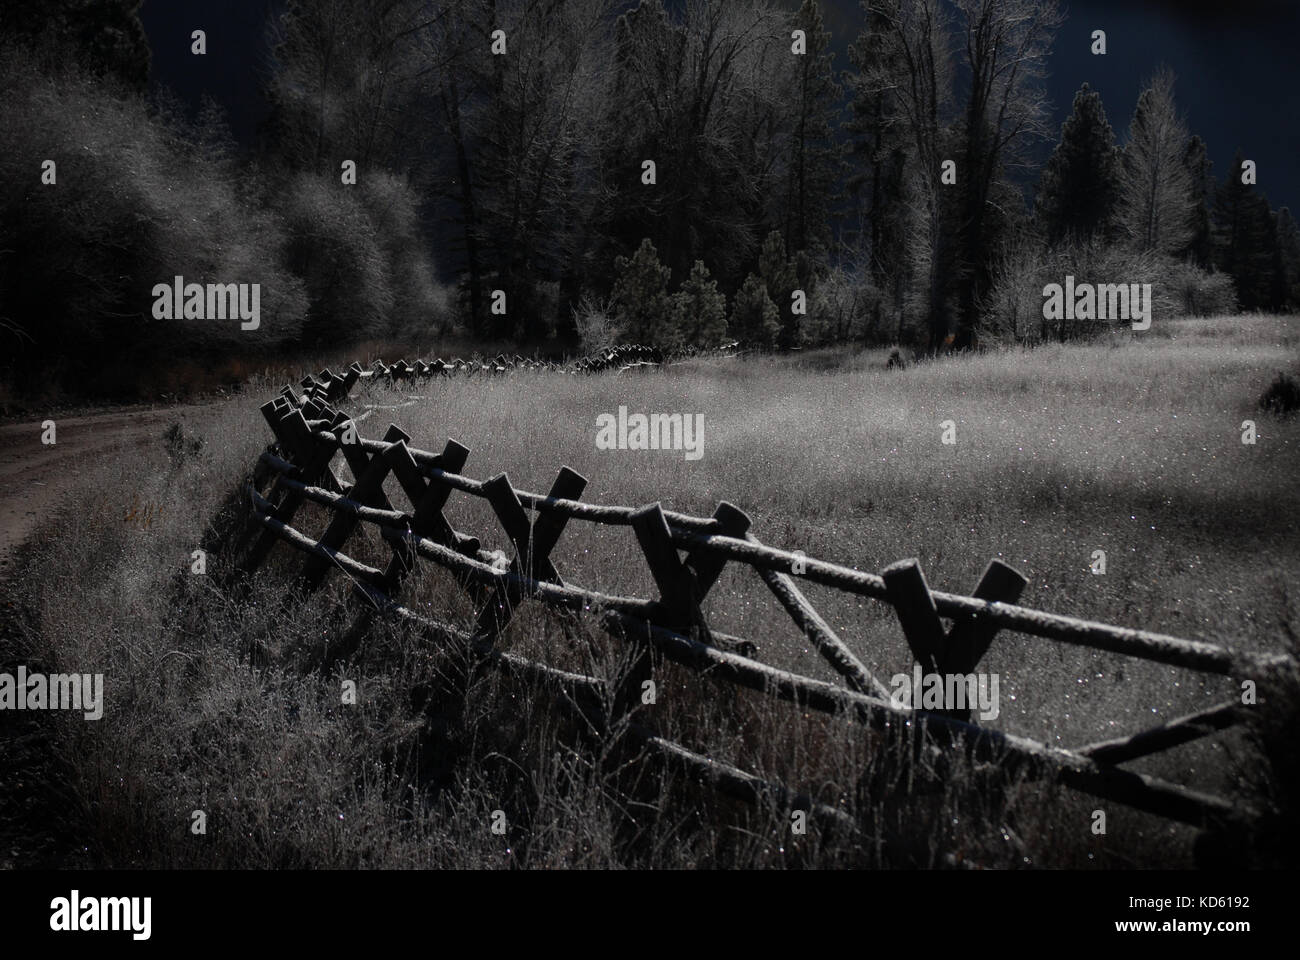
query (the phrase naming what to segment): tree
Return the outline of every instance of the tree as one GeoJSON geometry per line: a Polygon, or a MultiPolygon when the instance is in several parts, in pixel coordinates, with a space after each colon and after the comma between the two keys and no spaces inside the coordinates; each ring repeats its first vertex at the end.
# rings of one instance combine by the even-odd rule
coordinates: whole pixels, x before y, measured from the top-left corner
{"type": "MultiPolygon", "coordinates": [[[[474,155],[473,204],[484,271],[493,273],[493,286],[506,291],[509,314],[490,318],[493,336],[537,339],[557,319],[536,306],[541,288],[583,269],[580,247],[586,240],[595,209],[594,173],[600,148],[595,132],[606,109],[609,51],[610,0],[568,0],[564,4],[498,3],[491,5],[487,27],[505,32],[506,53],[491,55],[491,32],[466,60],[471,76],[477,76],[475,94],[463,111],[474,155]]],[[[571,303],[558,304],[558,314],[571,317],[571,303]]]]}
{"type": "Polygon", "coordinates": [[[804,0],[790,26],[805,33],[807,52],[795,56],[794,129],[791,137],[784,228],[785,246],[791,250],[825,250],[830,242],[830,198],[842,164],[842,150],[833,138],[841,89],[835,79],[829,32],[824,30],[821,10],[816,0],[804,0]]]}
{"type": "Polygon", "coordinates": [[[1281,293],[1279,306],[1286,306],[1293,309],[1300,308],[1300,228],[1287,206],[1283,206],[1278,210],[1276,222],[1276,245],[1278,252],[1278,271],[1281,293]]]}
{"type": "Polygon", "coordinates": [[[113,80],[138,93],[143,93],[147,87],[151,58],[147,37],[138,13],[143,0],[4,0],[3,32],[37,53],[46,72],[57,73],[66,61],[73,61],[93,76],[113,80]]]}
{"type": "Polygon", "coordinates": [[[959,327],[956,346],[975,346],[982,302],[990,283],[990,265],[995,239],[1006,218],[991,201],[1006,170],[1026,162],[1025,151],[1034,139],[1048,137],[1049,104],[1043,81],[1054,34],[1064,20],[1055,0],[957,0],[964,28],[964,65],[969,75],[969,88],[961,130],[962,145],[957,178],[962,199],[960,230],[959,327]]]}
{"type": "Polygon", "coordinates": [[[946,337],[949,325],[947,304],[952,285],[954,250],[946,224],[940,179],[946,119],[951,103],[952,76],[948,13],[941,0],[866,0],[865,8],[875,39],[865,48],[872,55],[861,57],[861,72],[855,83],[860,97],[870,100],[881,131],[898,132],[908,151],[901,172],[916,206],[908,208],[903,233],[919,239],[918,260],[923,262],[925,282],[921,294],[931,350],[936,350],[946,337]]]}
{"type": "Polygon", "coordinates": [[[663,348],[678,346],[678,332],[675,328],[666,287],[671,271],[661,264],[655,247],[649,238],[644,238],[632,258],[618,257],[616,261],[617,278],[612,295],[625,334],[633,341],[663,348]]]}
{"type": "Polygon", "coordinates": [[[738,292],[733,303],[729,331],[732,336],[741,341],[762,346],[771,346],[779,333],[778,311],[768,294],[766,285],[760,277],[750,274],[738,292]]]}
{"type": "Polygon", "coordinates": [[[1191,178],[1193,207],[1192,214],[1192,236],[1183,254],[1203,269],[1209,269],[1213,263],[1213,232],[1210,212],[1214,185],[1211,162],[1208,157],[1205,143],[1199,136],[1193,135],[1188,141],[1183,160],[1191,178]]]}
{"type": "Polygon", "coordinates": [[[1085,83],[1076,94],[1071,114],[1062,126],[1060,141],[1049,158],[1040,180],[1037,198],[1037,218],[1048,245],[1108,237],[1111,231],[1119,185],[1119,152],[1099,94],[1085,83]]]}
{"type": "Polygon", "coordinates": [[[1184,160],[1189,136],[1173,101],[1174,75],[1166,66],[1157,70],[1140,96],[1130,126],[1129,141],[1125,147],[1121,166],[1120,225],[1137,250],[1176,254],[1186,249],[1194,235],[1195,200],[1193,178],[1184,160]]]}
{"type": "Polygon", "coordinates": [[[604,151],[600,172],[606,215],[602,228],[609,246],[618,251],[648,235],[662,252],[676,282],[684,281],[695,260],[707,257],[724,287],[738,282],[757,247],[755,224],[763,219],[765,199],[779,194],[771,173],[776,159],[762,152],[781,126],[783,85],[772,81],[791,57],[788,34],[781,40],[785,20],[765,4],[751,0],[687,0],[681,24],[669,17],[660,0],[645,0],[616,21],[614,75],[610,110],[603,124],[604,151]]]}
{"type": "Polygon", "coordinates": [[[785,245],[780,231],[773,231],[765,238],[759,257],[759,272],[765,283],[768,296],[778,309],[779,339],[780,345],[784,350],[798,344],[800,316],[792,312],[792,296],[799,283],[794,263],[787,259],[785,245]]]}
{"type": "MultiPolygon", "coordinates": [[[[912,279],[914,266],[907,254],[907,239],[911,209],[906,191],[911,133],[897,119],[902,115],[896,101],[905,84],[906,69],[899,44],[892,38],[880,9],[864,0],[865,30],[847,51],[853,70],[845,73],[850,92],[850,119],[844,124],[849,135],[849,154],[856,164],[846,183],[848,197],[855,202],[856,242],[850,258],[867,264],[874,287],[888,292],[893,313],[901,318],[905,296],[912,279]]],[[[867,328],[881,330],[885,297],[872,297],[872,316],[867,328]]]]}
{"type": "Polygon", "coordinates": [[[1239,304],[1245,310],[1259,309],[1267,306],[1273,295],[1274,255],[1273,248],[1277,241],[1267,200],[1257,193],[1253,184],[1242,183],[1243,154],[1239,149],[1226,176],[1215,192],[1214,208],[1215,238],[1215,257],[1218,268],[1233,277],[1239,304]]]}
{"type": "Polygon", "coordinates": [[[715,347],[721,343],[727,332],[726,313],[726,298],[718,289],[717,283],[712,279],[703,261],[696,260],[689,276],[672,299],[673,324],[681,343],[688,346],[715,347]]]}

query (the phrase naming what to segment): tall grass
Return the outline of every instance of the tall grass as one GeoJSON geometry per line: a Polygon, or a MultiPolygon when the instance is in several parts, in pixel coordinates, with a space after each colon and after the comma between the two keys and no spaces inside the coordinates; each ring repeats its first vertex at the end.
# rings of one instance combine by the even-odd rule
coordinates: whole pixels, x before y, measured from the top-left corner
{"type": "MultiPolygon", "coordinates": [[[[1127,810],[1111,811],[1109,836],[1091,835],[1092,799],[1041,784],[1008,781],[995,771],[901,763],[907,746],[664,666],[652,722],[694,749],[843,805],[865,825],[863,837],[791,836],[785,810],[748,810],[624,757],[555,708],[555,693],[489,677],[414,631],[376,624],[350,661],[324,668],[321,653],[353,624],[345,578],[336,574],[315,604],[284,596],[300,558],[281,548],[248,592],[222,590],[216,581],[230,558],[224,530],[208,530],[211,576],[188,574],[189,557],[213,517],[244,510],[231,495],[268,439],[251,395],[197,414],[190,425],[207,443],[179,463],[159,449],[100,465],[82,496],[36,540],[20,595],[29,618],[29,660],[107,674],[108,710],[97,724],[59,718],[58,741],[71,773],[66,814],[90,862],[122,866],[658,866],[933,865],[1182,866],[1190,863],[1192,832],[1127,810]],[[146,531],[121,522],[133,492],[162,505],[162,518],[146,531]],[[207,836],[189,833],[193,810],[209,812],[207,836]],[[358,682],[359,704],[340,704],[342,680],[358,682]],[[492,811],[507,812],[507,836],[490,833],[492,811]]],[[[345,404],[369,437],[396,421],[426,450],[454,436],[472,450],[465,472],[481,479],[506,469],[514,486],[544,493],[562,463],[590,477],[584,500],[708,512],[723,498],[749,511],[761,541],[869,570],[916,555],[934,588],[965,592],[993,556],[1025,573],[1027,605],[1256,650],[1274,650],[1295,621],[1287,598],[1297,594],[1296,422],[1262,416],[1254,403],[1277,370],[1295,365],[1297,336],[1293,318],[1243,317],[1184,323],[1176,335],[944,359],[886,373],[883,354],[863,354],[819,372],[808,359],[699,362],[648,375],[529,375],[369,388],[345,404]],[[628,411],[704,414],[704,457],[688,462],[680,451],[596,450],[596,415],[628,411]],[[1258,421],[1258,443],[1241,444],[1242,420],[1258,421]],[[1089,572],[1097,549],[1107,552],[1106,575],[1089,572]],[[957,444],[940,443],[944,420],[955,421],[957,444]]],[[[983,662],[1001,677],[1001,714],[990,726],[1068,746],[1125,733],[1233,696],[1235,681],[1003,633],[983,662]]],[[[758,640],[761,660],[828,678],[830,674],[752,572],[729,566],[705,605],[711,624],[758,640]]],[[[565,580],[612,592],[654,595],[631,530],[571,523],[553,556],[565,580]]],[[[893,612],[882,605],[811,586],[807,594],[874,673],[886,677],[911,667],[893,612]]],[[[611,640],[526,609],[503,642],[547,662],[615,679],[625,666],[611,640]]],[[[1232,789],[1245,742],[1228,735],[1139,762],[1132,767],[1211,791],[1232,789]]],[[[404,600],[414,608],[468,622],[474,607],[445,576],[431,572],[413,581],[404,600]]],[[[486,504],[454,494],[447,509],[454,526],[502,549],[508,544],[486,504]]],[[[360,533],[348,552],[382,559],[377,537],[360,533]]],[[[298,526],[319,535],[327,517],[304,509],[298,526]]]]}

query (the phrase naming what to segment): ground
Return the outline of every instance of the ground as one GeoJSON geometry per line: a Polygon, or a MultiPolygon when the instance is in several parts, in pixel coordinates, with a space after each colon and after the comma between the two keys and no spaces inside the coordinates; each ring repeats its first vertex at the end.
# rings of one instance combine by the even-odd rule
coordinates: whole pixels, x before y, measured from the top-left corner
{"type": "MultiPolygon", "coordinates": [[[[1027,576],[1024,605],[1256,651],[1279,651],[1295,625],[1299,424],[1259,412],[1256,400],[1278,371],[1295,369],[1298,338],[1295,318],[1246,316],[1170,322],[1148,335],[949,358],[889,372],[884,351],[825,351],[792,358],[693,362],[655,374],[580,376],[542,373],[363,390],[345,405],[370,438],[392,420],[411,433],[413,446],[436,451],[451,436],[472,450],[465,473],[483,479],[505,470],[516,487],[544,493],[562,463],[590,478],[583,500],[708,513],[724,498],[748,511],[763,542],[870,571],[915,555],[933,588],[965,593],[993,556],[1027,576]],[[681,451],[600,450],[595,443],[598,414],[643,411],[704,416],[703,457],[689,461],[681,451]],[[1244,420],[1256,420],[1257,443],[1241,443],[1244,420]],[[1091,572],[1096,550],[1107,552],[1106,575],[1091,572]]],[[[416,637],[377,640],[356,666],[383,695],[357,717],[338,714],[334,679],[302,673],[323,637],[338,629],[328,604],[284,608],[278,598],[294,567],[287,556],[273,563],[258,594],[237,603],[187,575],[187,558],[270,438],[256,405],[279,388],[268,382],[238,399],[210,406],[59,422],[59,450],[41,449],[36,422],[4,427],[5,526],[37,537],[16,596],[33,621],[28,641],[54,662],[101,664],[121,698],[102,724],[61,727],[52,734],[73,771],[68,790],[91,810],[85,830],[93,862],[158,866],[239,863],[489,865],[499,861],[456,819],[491,801],[484,765],[448,769],[455,784],[414,809],[372,764],[400,753],[423,721],[405,709],[445,667],[416,637]],[[214,851],[184,843],[183,817],[205,803],[233,826],[214,851]],[[162,449],[162,429],[180,419],[205,445],[179,461],[162,449]],[[245,639],[259,636],[273,669],[250,674],[240,652],[245,639]],[[136,501],[160,508],[156,525],[122,522],[136,501]],[[155,839],[142,847],[120,839],[142,829],[155,839]]],[[[1002,713],[991,726],[1069,747],[1114,736],[1228,699],[1237,683],[1033,638],[1001,634],[983,664],[1001,676],[1002,713]]],[[[1067,838],[1087,821],[1091,800],[1027,792],[1014,813],[970,809],[976,798],[949,797],[955,815],[937,819],[933,843],[1003,866],[1014,837],[1017,863],[1186,866],[1189,835],[1152,820],[1112,813],[1115,839],[1098,848],[1067,838]],[[990,816],[1002,847],[968,824],[990,816]]],[[[742,698],[733,708],[751,729],[730,729],[719,705],[693,699],[694,681],[679,677],[683,700],[675,720],[694,747],[731,761],[751,748],[756,726],[781,747],[760,758],[797,782],[819,784],[830,801],[868,765],[847,746],[842,762],[827,759],[839,728],[806,735],[787,713],[762,713],[742,698]]],[[[711,595],[707,613],[716,628],[756,639],[763,661],[825,678],[828,671],[753,576],[730,567],[711,595]]],[[[569,528],[554,555],[565,579],[604,591],[645,596],[654,589],[629,531],[569,528]]],[[[874,673],[887,677],[911,664],[889,608],[810,586],[807,594],[874,673]]],[[[537,780],[568,777],[570,805],[544,815],[560,828],[530,833],[530,863],[564,861],[580,835],[595,863],[620,861],[614,834],[582,835],[610,809],[539,752],[537,780]]],[[[1243,743],[1222,736],[1137,764],[1137,769],[1209,791],[1241,789],[1243,743]]],[[[463,704],[437,727],[459,751],[524,757],[515,734],[543,750],[545,716],[518,732],[485,707],[471,724],[463,704]]],[[[786,863],[786,848],[737,853],[722,839],[692,834],[691,862],[786,863]]],[[[457,528],[506,547],[490,509],[457,494],[447,508],[457,528]]],[[[453,616],[473,613],[430,577],[407,600],[453,616]]],[[[563,657],[537,622],[524,617],[509,643],[563,657]]],[[[684,863],[687,853],[658,851],[659,864],[684,863]]],[[[303,513],[304,530],[319,535],[323,518],[303,513]]],[[[406,778],[429,790],[428,764],[406,778]]],[[[326,598],[347,598],[337,576],[326,598]]]]}

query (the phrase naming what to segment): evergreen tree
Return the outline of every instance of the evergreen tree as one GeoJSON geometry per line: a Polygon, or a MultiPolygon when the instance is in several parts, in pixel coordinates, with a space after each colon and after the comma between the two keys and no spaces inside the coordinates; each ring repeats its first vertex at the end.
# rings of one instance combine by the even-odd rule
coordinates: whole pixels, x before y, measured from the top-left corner
{"type": "Polygon", "coordinates": [[[1213,241],[1211,216],[1210,212],[1213,190],[1212,164],[1208,157],[1205,143],[1199,136],[1193,135],[1188,142],[1184,157],[1184,163],[1191,177],[1193,202],[1192,223],[1192,238],[1183,254],[1204,270],[1212,266],[1213,260],[1213,241]]]}
{"type": "Polygon", "coordinates": [[[1300,309],[1300,229],[1289,208],[1284,206],[1278,210],[1276,224],[1277,248],[1279,256],[1279,272],[1281,287],[1281,306],[1291,309],[1300,309]]]}
{"type": "Polygon", "coordinates": [[[733,303],[729,331],[736,339],[755,345],[772,346],[780,330],[777,308],[769,296],[766,285],[760,277],[750,274],[736,295],[733,303]]]}
{"type": "Polygon", "coordinates": [[[769,298],[778,309],[779,343],[784,350],[798,343],[798,328],[800,317],[791,312],[792,294],[798,284],[794,262],[787,260],[785,244],[779,231],[773,231],[765,238],[759,257],[759,273],[764,281],[769,298]]]}
{"type": "Polygon", "coordinates": [[[1037,199],[1037,215],[1046,241],[1052,245],[1067,241],[1107,237],[1111,233],[1119,184],[1119,152],[1099,94],[1085,83],[1076,94],[1071,114],[1062,126],[1060,141],[1048,160],[1040,181],[1037,199]]]}
{"type": "Polygon", "coordinates": [[[1244,155],[1239,149],[1226,176],[1215,192],[1214,211],[1216,263],[1219,269],[1233,277],[1239,304],[1245,311],[1267,307],[1273,297],[1274,253],[1276,234],[1266,199],[1256,192],[1254,185],[1242,183],[1244,155]]]}
{"type": "Polygon", "coordinates": [[[656,249],[649,238],[644,238],[632,258],[619,256],[616,261],[617,278],[612,295],[625,335],[633,341],[663,348],[677,347],[679,338],[673,323],[673,315],[666,287],[672,270],[660,263],[656,249]]]}
{"type": "Polygon", "coordinates": [[[726,315],[726,298],[718,289],[717,283],[712,279],[703,262],[697,259],[689,276],[672,299],[672,310],[677,337],[683,344],[704,347],[715,347],[721,343],[727,332],[726,315]]]}

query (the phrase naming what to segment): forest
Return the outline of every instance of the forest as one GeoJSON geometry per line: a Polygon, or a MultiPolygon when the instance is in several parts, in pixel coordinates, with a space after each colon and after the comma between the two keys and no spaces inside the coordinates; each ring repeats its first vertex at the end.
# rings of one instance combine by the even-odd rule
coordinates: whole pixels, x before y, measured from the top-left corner
{"type": "MultiPolygon", "coordinates": [[[[1050,283],[1150,284],[1153,321],[1245,311],[1290,311],[1300,304],[1300,231],[1288,208],[1272,209],[1244,152],[1216,174],[1203,140],[1187,128],[1172,71],[1154,66],[1136,103],[1106,105],[1086,83],[1057,130],[1043,81],[1064,15],[1056,0],[863,0],[845,69],[838,69],[820,3],[806,0],[795,11],[761,0],[453,0],[290,0],[272,5],[262,83],[267,110],[253,143],[236,142],[225,107],[209,99],[195,115],[149,78],[150,51],[136,0],[7,0],[0,44],[0,321],[0,378],[17,394],[46,388],[131,393],[140,370],[184,359],[210,370],[242,370],[231,358],[294,354],[355,344],[500,344],[551,356],[627,341],[673,350],[736,340],[753,349],[788,350],[839,344],[904,345],[923,352],[1082,338],[1106,324],[1044,316],[1043,289],[1050,283]],[[201,284],[258,284],[262,317],[256,327],[197,317],[155,318],[153,288],[181,276],[201,284]]],[[[210,40],[199,30],[187,40],[197,58],[210,40]]]]}

